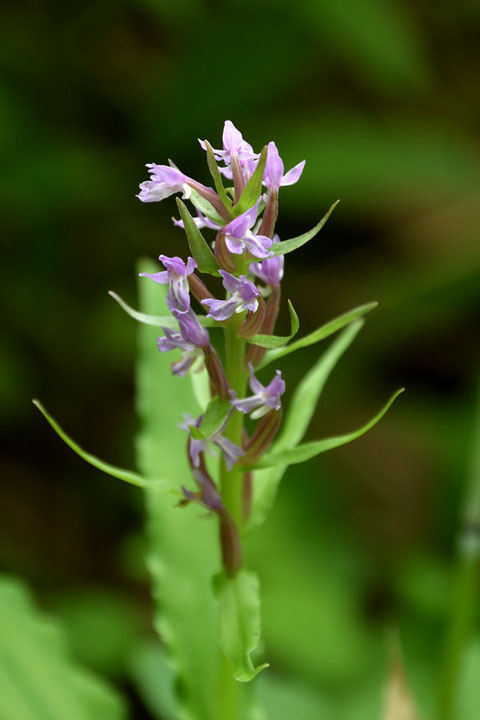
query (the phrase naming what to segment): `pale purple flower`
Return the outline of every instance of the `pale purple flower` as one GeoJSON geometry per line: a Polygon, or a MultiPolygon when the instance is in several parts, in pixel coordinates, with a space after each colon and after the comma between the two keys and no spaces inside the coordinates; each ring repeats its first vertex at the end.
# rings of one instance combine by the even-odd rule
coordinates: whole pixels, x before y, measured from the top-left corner
{"type": "Polygon", "coordinates": [[[240,275],[239,278],[223,270],[219,271],[223,278],[223,284],[226,290],[232,294],[225,300],[218,300],[211,298],[202,300],[201,303],[207,306],[211,309],[206,317],[211,317],[220,322],[224,321],[231,317],[234,313],[238,313],[248,310],[254,313],[258,307],[258,302],[257,298],[260,294],[254,283],[248,280],[245,275],[240,275]]]}
{"type": "MultiPolygon", "coordinates": [[[[199,468],[201,461],[200,454],[206,450],[208,441],[212,443],[220,450],[223,456],[228,470],[232,469],[233,465],[237,462],[238,458],[244,455],[244,450],[225,437],[221,434],[226,422],[220,429],[205,439],[196,439],[191,436],[189,444],[189,453],[192,464],[194,468],[199,468]]],[[[204,415],[202,415],[196,420],[189,415],[187,413],[184,417],[184,421],[179,427],[190,432],[189,426],[194,426],[199,428],[204,415]]]]}
{"type": "Polygon", "coordinates": [[[253,419],[259,418],[266,414],[271,409],[279,411],[281,404],[280,396],[285,392],[285,383],[281,375],[281,371],[277,370],[273,379],[266,387],[261,384],[255,376],[253,366],[249,363],[250,380],[249,382],[251,390],[254,394],[248,398],[238,400],[235,391],[231,390],[231,394],[232,398],[231,403],[236,409],[243,413],[250,413],[253,419]]]}
{"type": "Polygon", "coordinates": [[[273,243],[270,237],[254,234],[251,229],[255,224],[257,217],[259,200],[254,206],[231,221],[223,228],[222,233],[225,234],[225,242],[228,249],[232,254],[241,254],[246,250],[253,256],[263,259],[271,256],[269,249],[273,243]]]}
{"type": "Polygon", "coordinates": [[[177,311],[172,311],[179,323],[179,332],[166,327],[162,327],[165,336],[157,338],[157,347],[162,352],[167,352],[179,348],[182,352],[180,359],[172,364],[172,372],[178,376],[183,377],[191,367],[200,355],[200,348],[207,346],[209,343],[209,337],[207,332],[200,324],[193,310],[189,309],[187,313],[180,313],[177,311]]]}
{"type": "MultiPolygon", "coordinates": [[[[197,209],[197,217],[192,218],[195,225],[198,229],[209,228],[218,231],[222,226],[209,218],[205,216],[197,209]]],[[[185,228],[183,220],[174,218],[172,218],[174,226],[179,227],[183,229],[185,228]]]]}
{"type": "Polygon", "coordinates": [[[169,197],[174,194],[181,193],[184,199],[188,199],[191,195],[192,188],[205,199],[223,216],[229,217],[218,195],[213,189],[206,186],[189,177],[176,168],[168,165],[159,165],[155,163],[149,163],[145,166],[149,169],[151,179],[140,184],[140,192],[136,195],[142,202],[157,202],[169,197]]]}
{"type": "Polygon", "coordinates": [[[300,162],[284,175],[284,165],[282,160],[279,155],[278,150],[274,142],[272,140],[268,145],[268,150],[266,163],[263,178],[263,184],[271,191],[278,191],[281,186],[286,186],[294,184],[298,181],[303,171],[305,165],[305,161],[300,162]]]}
{"type": "MultiPolygon", "coordinates": [[[[283,278],[284,270],[284,255],[280,255],[265,259],[261,262],[252,263],[249,268],[252,273],[266,284],[270,286],[278,286],[283,278]]],[[[274,235],[272,244],[279,243],[279,235],[274,235]]]]}
{"type": "Polygon", "coordinates": [[[188,258],[186,263],[180,258],[176,256],[171,258],[161,254],[159,258],[167,270],[155,273],[141,273],[138,275],[147,277],[160,284],[169,284],[169,288],[166,300],[168,306],[171,311],[176,311],[180,313],[184,313],[188,311],[190,307],[190,300],[188,278],[194,271],[198,267],[196,261],[191,257],[188,258]]]}
{"type": "MultiPolygon", "coordinates": [[[[223,149],[213,149],[214,155],[217,161],[224,161],[225,167],[219,168],[220,172],[224,174],[228,179],[232,179],[232,174],[231,163],[237,161],[245,184],[253,173],[259,157],[259,153],[254,153],[252,146],[244,140],[242,134],[234,125],[231,121],[227,120],[224,124],[224,128],[222,137],[223,149]]],[[[203,149],[206,150],[206,142],[200,139],[198,140],[203,149]]]]}

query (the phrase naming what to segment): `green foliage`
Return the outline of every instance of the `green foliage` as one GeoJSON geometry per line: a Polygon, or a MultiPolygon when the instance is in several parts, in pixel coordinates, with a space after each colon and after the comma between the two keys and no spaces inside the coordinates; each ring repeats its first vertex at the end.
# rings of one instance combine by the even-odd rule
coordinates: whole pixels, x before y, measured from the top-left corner
{"type": "Polygon", "coordinates": [[[268,352],[263,360],[258,367],[260,369],[297,350],[316,343],[328,337],[343,327],[351,323],[378,306],[376,302],[372,302],[358,307],[343,314],[326,323],[316,330],[304,337],[282,348],[274,349],[268,352]]]}
{"type": "Polygon", "coordinates": [[[309,231],[295,238],[289,239],[276,244],[271,249],[275,256],[285,255],[303,246],[319,233],[319,231],[323,228],[331,214],[340,201],[338,199],[329,209],[322,219],[309,231]]]}
{"type": "Polygon", "coordinates": [[[225,190],[223,183],[213,151],[211,144],[206,140],[205,142],[208,167],[213,178],[216,190],[226,208],[230,212],[232,207],[232,203],[225,190]]]}
{"type": "Polygon", "coordinates": [[[295,446],[295,447],[283,450],[277,450],[276,444],[258,463],[258,467],[274,467],[279,464],[283,466],[305,462],[323,452],[351,442],[364,434],[376,424],[386,413],[394,401],[405,389],[401,388],[395,392],[382,409],[367,423],[356,431],[339,436],[324,439],[295,446]]]}
{"type": "Polygon", "coordinates": [[[293,337],[297,334],[299,327],[299,321],[298,316],[290,300],[288,300],[288,305],[290,316],[290,334],[287,336],[281,336],[258,334],[249,339],[249,342],[258,346],[271,349],[276,348],[281,348],[287,345],[293,337]]]}
{"type": "Polygon", "coordinates": [[[237,203],[234,208],[234,216],[236,217],[243,213],[253,206],[258,199],[261,192],[262,182],[267,156],[267,147],[265,146],[262,150],[255,171],[247,182],[237,203]]]}
{"type": "MultiPolygon", "coordinates": [[[[356,321],[346,328],[319,359],[296,388],[291,400],[288,412],[281,431],[275,445],[280,450],[287,450],[296,446],[302,438],[313,416],[319,397],[330,374],[339,359],[349,346],[363,325],[363,321],[356,321]]],[[[261,524],[265,519],[272,506],[276,496],[279,483],[288,466],[284,465],[256,471],[255,477],[253,509],[248,524],[250,530],[261,524]]]]}
{"type": "Polygon", "coordinates": [[[181,217],[183,221],[191,253],[197,263],[199,271],[203,273],[207,273],[213,275],[218,275],[219,267],[214,255],[199,229],[196,226],[185,204],[177,197],[177,204],[181,217]]]}
{"type": "Polygon", "coordinates": [[[257,647],[260,639],[260,598],[258,577],[253,573],[242,569],[235,577],[231,578],[222,573],[215,578],[215,588],[218,604],[218,616],[220,645],[225,655],[233,663],[235,679],[241,682],[248,682],[269,665],[265,664],[255,667],[252,661],[251,654],[257,647]]]}
{"type": "Polygon", "coordinates": [[[232,407],[229,401],[225,400],[216,395],[209,403],[205,411],[205,413],[199,428],[202,437],[207,437],[215,433],[221,429],[225,422],[228,416],[232,411],[232,407]]]}
{"type": "MultiPolygon", "coordinates": [[[[177,696],[182,720],[210,720],[215,714],[219,655],[216,626],[216,610],[210,581],[219,568],[219,563],[216,520],[200,521],[195,506],[180,508],[166,496],[147,488],[146,497],[149,542],[148,563],[152,577],[155,602],[155,625],[165,645],[176,678],[177,696]]],[[[140,355],[137,373],[137,405],[141,426],[137,441],[138,465],[146,477],[155,477],[159,470],[179,488],[183,484],[190,485],[191,479],[186,456],[186,433],[178,428],[182,412],[196,413],[195,402],[189,385],[171,374],[169,357],[155,351],[155,332],[145,324],[139,327],[140,355]]],[[[142,310],[151,314],[165,299],[165,288],[152,283],[139,283],[142,310]]],[[[154,263],[144,262],[140,268],[144,271],[155,271],[154,263]]]]}
{"type": "MultiPolygon", "coordinates": [[[[155,327],[166,327],[172,329],[178,329],[178,322],[172,315],[162,316],[155,316],[140,312],[134,309],[130,306],[118,295],[114,291],[109,291],[109,295],[117,302],[128,315],[137,321],[155,327]]],[[[212,318],[207,317],[204,315],[199,315],[198,320],[203,327],[214,327],[218,326],[218,322],[212,318]]]]}
{"type": "MultiPolygon", "coordinates": [[[[38,400],[32,400],[33,404],[38,408],[51,426],[64,442],[78,455],[88,463],[105,473],[139,487],[146,487],[147,481],[137,473],[125,470],[109,464],[105,462],[85,451],[71,438],[65,432],[38,400]]],[[[153,481],[157,490],[169,493],[175,493],[175,487],[158,478],[153,481]]]]}
{"type": "Polygon", "coordinates": [[[21,584],[4,576],[0,581],[0,715],[3,720],[91,720],[120,720],[126,716],[121,700],[113,691],[90,674],[77,667],[69,658],[64,645],[64,639],[59,629],[51,620],[47,620],[36,611],[27,592],[21,584]]]}

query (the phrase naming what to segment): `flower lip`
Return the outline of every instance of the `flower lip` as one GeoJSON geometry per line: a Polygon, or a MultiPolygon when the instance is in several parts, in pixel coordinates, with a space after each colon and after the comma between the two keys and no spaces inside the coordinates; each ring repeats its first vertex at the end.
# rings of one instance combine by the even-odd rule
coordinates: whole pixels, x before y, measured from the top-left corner
{"type": "Polygon", "coordinates": [[[245,311],[255,312],[258,307],[258,301],[259,291],[254,284],[244,275],[240,275],[238,278],[224,270],[220,270],[223,280],[223,284],[225,288],[231,295],[225,300],[218,300],[211,298],[205,299],[200,302],[210,308],[207,317],[212,317],[219,322],[229,319],[233,314],[245,311]]]}

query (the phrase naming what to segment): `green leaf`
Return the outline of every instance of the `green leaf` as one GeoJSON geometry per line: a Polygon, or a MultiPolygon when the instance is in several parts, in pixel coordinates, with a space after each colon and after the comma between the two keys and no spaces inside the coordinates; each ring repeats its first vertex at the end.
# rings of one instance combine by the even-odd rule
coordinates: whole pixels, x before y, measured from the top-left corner
{"type": "MultiPolygon", "coordinates": [[[[166,327],[170,329],[178,329],[178,322],[172,315],[168,316],[157,316],[146,314],[136,310],[127,304],[119,295],[112,291],[109,291],[109,295],[119,304],[126,313],[134,319],[144,324],[159,327],[166,327]]],[[[211,318],[205,317],[207,316],[198,315],[198,320],[203,327],[218,327],[218,322],[211,318]]]]}
{"type": "MultiPolygon", "coordinates": [[[[109,464],[82,449],[62,428],[56,421],[47,411],[39,401],[34,399],[32,402],[40,411],[54,430],[67,445],[78,455],[91,465],[105,473],[131,484],[141,487],[146,487],[151,483],[135,472],[125,470],[109,464]]],[[[169,493],[175,489],[163,480],[156,480],[155,485],[156,489],[163,489],[169,493]]]]}
{"type": "Polygon", "coordinates": [[[214,155],[212,147],[209,142],[205,139],[208,166],[214,182],[216,190],[227,210],[230,212],[232,208],[232,203],[225,190],[221,176],[214,155]]]}
{"type": "Polygon", "coordinates": [[[127,716],[120,697],[93,675],[74,664],[67,654],[64,638],[56,624],[36,611],[25,588],[19,582],[3,576],[0,580],[0,717],[4,720],[92,720],[123,720],[127,716]]]}
{"type": "MultiPolygon", "coordinates": [[[[216,704],[220,658],[216,624],[216,605],[211,585],[213,575],[218,572],[218,525],[214,522],[202,522],[198,516],[198,509],[192,505],[182,508],[175,507],[166,497],[146,489],[146,501],[148,516],[148,566],[151,573],[155,606],[154,623],[162,641],[175,677],[177,716],[191,720],[210,720],[217,716],[216,704]]],[[[168,354],[157,353],[155,344],[156,330],[143,324],[138,326],[139,338],[139,358],[137,370],[137,401],[140,429],[136,444],[139,469],[147,477],[157,477],[160,470],[165,477],[172,478],[177,486],[193,486],[186,451],[186,433],[177,427],[183,413],[198,414],[190,383],[171,376],[168,354]]],[[[159,289],[165,298],[166,288],[139,281],[140,309],[146,313],[156,312],[159,289]]],[[[155,272],[156,266],[151,262],[143,262],[138,271],[155,272]]]]}
{"type": "Polygon", "coordinates": [[[196,261],[200,272],[215,275],[219,275],[219,266],[212,251],[200,231],[196,226],[188,210],[182,200],[177,198],[177,205],[184,224],[186,234],[191,253],[196,261]]]}
{"type": "Polygon", "coordinates": [[[282,348],[295,336],[299,328],[299,321],[298,316],[290,300],[288,300],[288,304],[290,316],[291,331],[289,336],[281,336],[258,334],[249,339],[249,343],[266,348],[282,348]]]}
{"type": "Polygon", "coordinates": [[[258,577],[254,573],[242,570],[233,578],[228,577],[223,573],[215,577],[215,589],[218,602],[218,617],[220,640],[220,646],[226,657],[233,663],[235,679],[241,682],[248,682],[269,665],[265,664],[255,667],[252,661],[251,654],[258,645],[260,634],[260,601],[258,577]]]}
{"type": "Polygon", "coordinates": [[[300,463],[308,460],[323,452],[351,442],[364,434],[376,424],[385,414],[394,401],[405,389],[400,387],[393,395],[377,415],[361,428],[353,432],[342,435],[303,444],[287,450],[277,450],[275,447],[260,460],[258,464],[259,467],[273,467],[277,465],[287,465],[300,463]]]}
{"type": "Polygon", "coordinates": [[[219,397],[220,396],[215,396],[209,403],[206,409],[205,414],[199,428],[200,432],[203,437],[207,438],[220,430],[233,409],[230,402],[219,397]]]}
{"type": "MultiPolygon", "coordinates": [[[[294,447],[301,441],[312,418],[320,395],[333,369],[340,358],[349,346],[363,325],[363,321],[359,320],[347,327],[331,344],[298,385],[294,391],[282,429],[275,445],[278,450],[283,450],[294,447]]],[[[248,523],[248,531],[250,532],[264,521],[274,503],[279,484],[288,466],[284,465],[255,471],[253,508],[248,523]]]]}
{"type": "Polygon", "coordinates": [[[189,198],[188,198],[195,208],[199,210],[202,214],[206,216],[218,224],[222,226],[225,224],[225,219],[220,216],[220,215],[212,204],[198,193],[198,192],[191,187],[189,198]]]}
{"type": "Polygon", "coordinates": [[[267,157],[268,148],[265,146],[262,151],[255,171],[245,186],[239,199],[237,204],[233,207],[234,216],[236,217],[250,209],[257,201],[261,194],[262,183],[264,170],[267,157]]]}
{"type": "Polygon", "coordinates": [[[328,322],[316,330],[302,338],[282,348],[274,349],[267,353],[262,362],[258,366],[258,370],[262,368],[284,356],[325,339],[346,325],[368,313],[379,304],[376,302],[371,302],[351,310],[339,316],[328,322]]]}
{"type": "Polygon", "coordinates": [[[325,215],[313,229],[295,238],[290,239],[274,244],[271,248],[271,250],[275,256],[283,255],[292,252],[305,244],[309,241],[323,228],[333,211],[340,201],[338,199],[330,208],[325,215]]]}

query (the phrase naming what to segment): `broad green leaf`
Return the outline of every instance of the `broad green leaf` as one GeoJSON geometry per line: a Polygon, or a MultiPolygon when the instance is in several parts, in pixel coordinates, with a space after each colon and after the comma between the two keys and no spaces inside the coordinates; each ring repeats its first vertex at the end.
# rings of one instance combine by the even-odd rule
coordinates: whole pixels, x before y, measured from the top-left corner
{"type": "Polygon", "coordinates": [[[227,210],[230,212],[232,208],[232,203],[225,190],[221,176],[214,155],[212,147],[208,141],[205,141],[208,166],[214,182],[216,190],[227,210]]]}
{"type": "Polygon", "coordinates": [[[314,228],[300,236],[277,243],[272,246],[271,250],[275,256],[283,255],[292,252],[305,244],[318,234],[319,231],[323,228],[333,211],[340,201],[338,199],[330,208],[325,215],[314,228]]]}
{"type": "MultiPolygon", "coordinates": [[[[156,316],[143,313],[134,309],[125,302],[119,295],[112,291],[109,291],[109,295],[121,306],[124,311],[134,319],[142,323],[156,327],[166,327],[170,329],[178,329],[178,322],[172,315],[168,316],[156,316]]],[[[203,327],[218,327],[218,322],[213,319],[202,315],[198,315],[198,320],[203,327]]]]}
{"type": "Polygon", "coordinates": [[[202,214],[206,216],[218,224],[222,226],[226,223],[225,219],[221,217],[213,205],[196,191],[194,189],[190,189],[190,194],[188,198],[195,208],[199,210],[202,214]]]}
{"type": "MultiPolygon", "coordinates": [[[[146,497],[148,516],[148,565],[152,576],[155,605],[155,626],[164,644],[174,675],[179,707],[178,716],[181,720],[211,720],[216,717],[216,702],[219,666],[219,654],[216,621],[216,606],[211,585],[212,577],[219,571],[218,525],[214,518],[207,522],[199,517],[198,510],[192,505],[182,508],[174,507],[171,501],[147,488],[146,497]]],[[[140,423],[140,432],[137,438],[137,454],[139,467],[146,477],[156,477],[159,473],[173,479],[177,487],[183,485],[194,489],[186,453],[186,433],[177,427],[184,413],[197,414],[196,405],[189,381],[171,376],[168,354],[158,353],[155,344],[156,334],[154,329],[142,324],[139,328],[139,359],[137,373],[137,405],[140,423]]],[[[159,287],[151,283],[139,282],[140,306],[145,313],[153,312],[157,304],[159,287]]],[[[144,262],[139,271],[154,272],[158,269],[155,263],[144,262]]]]}
{"type": "Polygon", "coordinates": [[[290,300],[288,300],[288,304],[290,316],[291,331],[289,336],[281,336],[258,334],[249,339],[250,343],[266,348],[283,348],[295,336],[299,328],[299,321],[298,316],[290,300]]]}
{"type": "Polygon", "coordinates": [[[196,226],[188,210],[183,202],[177,197],[177,204],[185,229],[190,250],[197,263],[200,272],[215,275],[219,275],[219,266],[212,251],[200,231],[196,226]]]}
{"type": "MultiPolygon", "coordinates": [[[[33,403],[43,415],[51,426],[60,437],[74,452],[91,465],[105,473],[131,484],[141,487],[145,487],[152,482],[145,479],[135,472],[124,470],[115,466],[108,464],[91,454],[82,449],[62,428],[37,399],[33,403]]],[[[173,486],[169,486],[165,481],[156,479],[154,484],[156,489],[162,489],[168,492],[174,491],[173,486]]]]}
{"type": "Polygon", "coordinates": [[[317,441],[307,443],[285,450],[277,450],[275,447],[259,461],[258,467],[273,467],[277,465],[288,465],[304,462],[314,457],[323,452],[351,442],[364,434],[376,424],[383,417],[398,395],[404,391],[404,388],[400,388],[393,395],[379,413],[375,416],[367,423],[359,429],[353,432],[317,441]]]}
{"type": "Polygon", "coordinates": [[[38,613],[23,585],[11,578],[1,577],[0,582],[0,717],[4,720],[85,720],[121,720],[127,717],[121,700],[112,690],[93,675],[76,666],[68,656],[64,639],[58,626],[51,620],[38,613]]]}
{"type": "MultiPolygon", "coordinates": [[[[294,391],[282,429],[276,443],[277,450],[284,450],[295,446],[301,441],[314,413],[320,395],[331,372],[342,355],[349,346],[363,325],[363,321],[357,321],[348,327],[337,337],[305,376],[294,391]]],[[[279,484],[288,466],[284,465],[255,471],[253,510],[248,522],[248,531],[252,530],[263,522],[272,507],[276,497],[279,484]]]]}
{"type": "Polygon", "coordinates": [[[235,679],[241,682],[248,682],[269,665],[265,664],[255,667],[252,661],[251,654],[258,646],[260,635],[260,601],[258,577],[254,573],[242,570],[233,578],[228,577],[223,573],[215,577],[215,589],[218,602],[218,617],[220,640],[221,647],[226,657],[233,663],[235,679]]]}
{"type": "Polygon", "coordinates": [[[349,311],[339,316],[328,322],[316,330],[302,338],[282,348],[274,349],[268,352],[262,362],[258,364],[258,369],[262,369],[272,362],[276,362],[280,358],[285,356],[300,349],[316,343],[328,337],[346,325],[361,317],[376,307],[378,302],[371,302],[349,311]]]}
{"type": "Polygon", "coordinates": [[[206,409],[204,417],[200,425],[199,429],[203,437],[208,437],[221,429],[227,418],[231,413],[233,409],[230,402],[219,397],[220,396],[215,396],[209,403],[206,409]]]}
{"type": "Polygon", "coordinates": [[[267,157],[268,148],[265,146],[262,151],[256,169],[247,183],[244,188],[238,202],[233,209],[235,218],[249,209],[257,202],[261,194],[262,183],[264,170],[267,157]]]}

